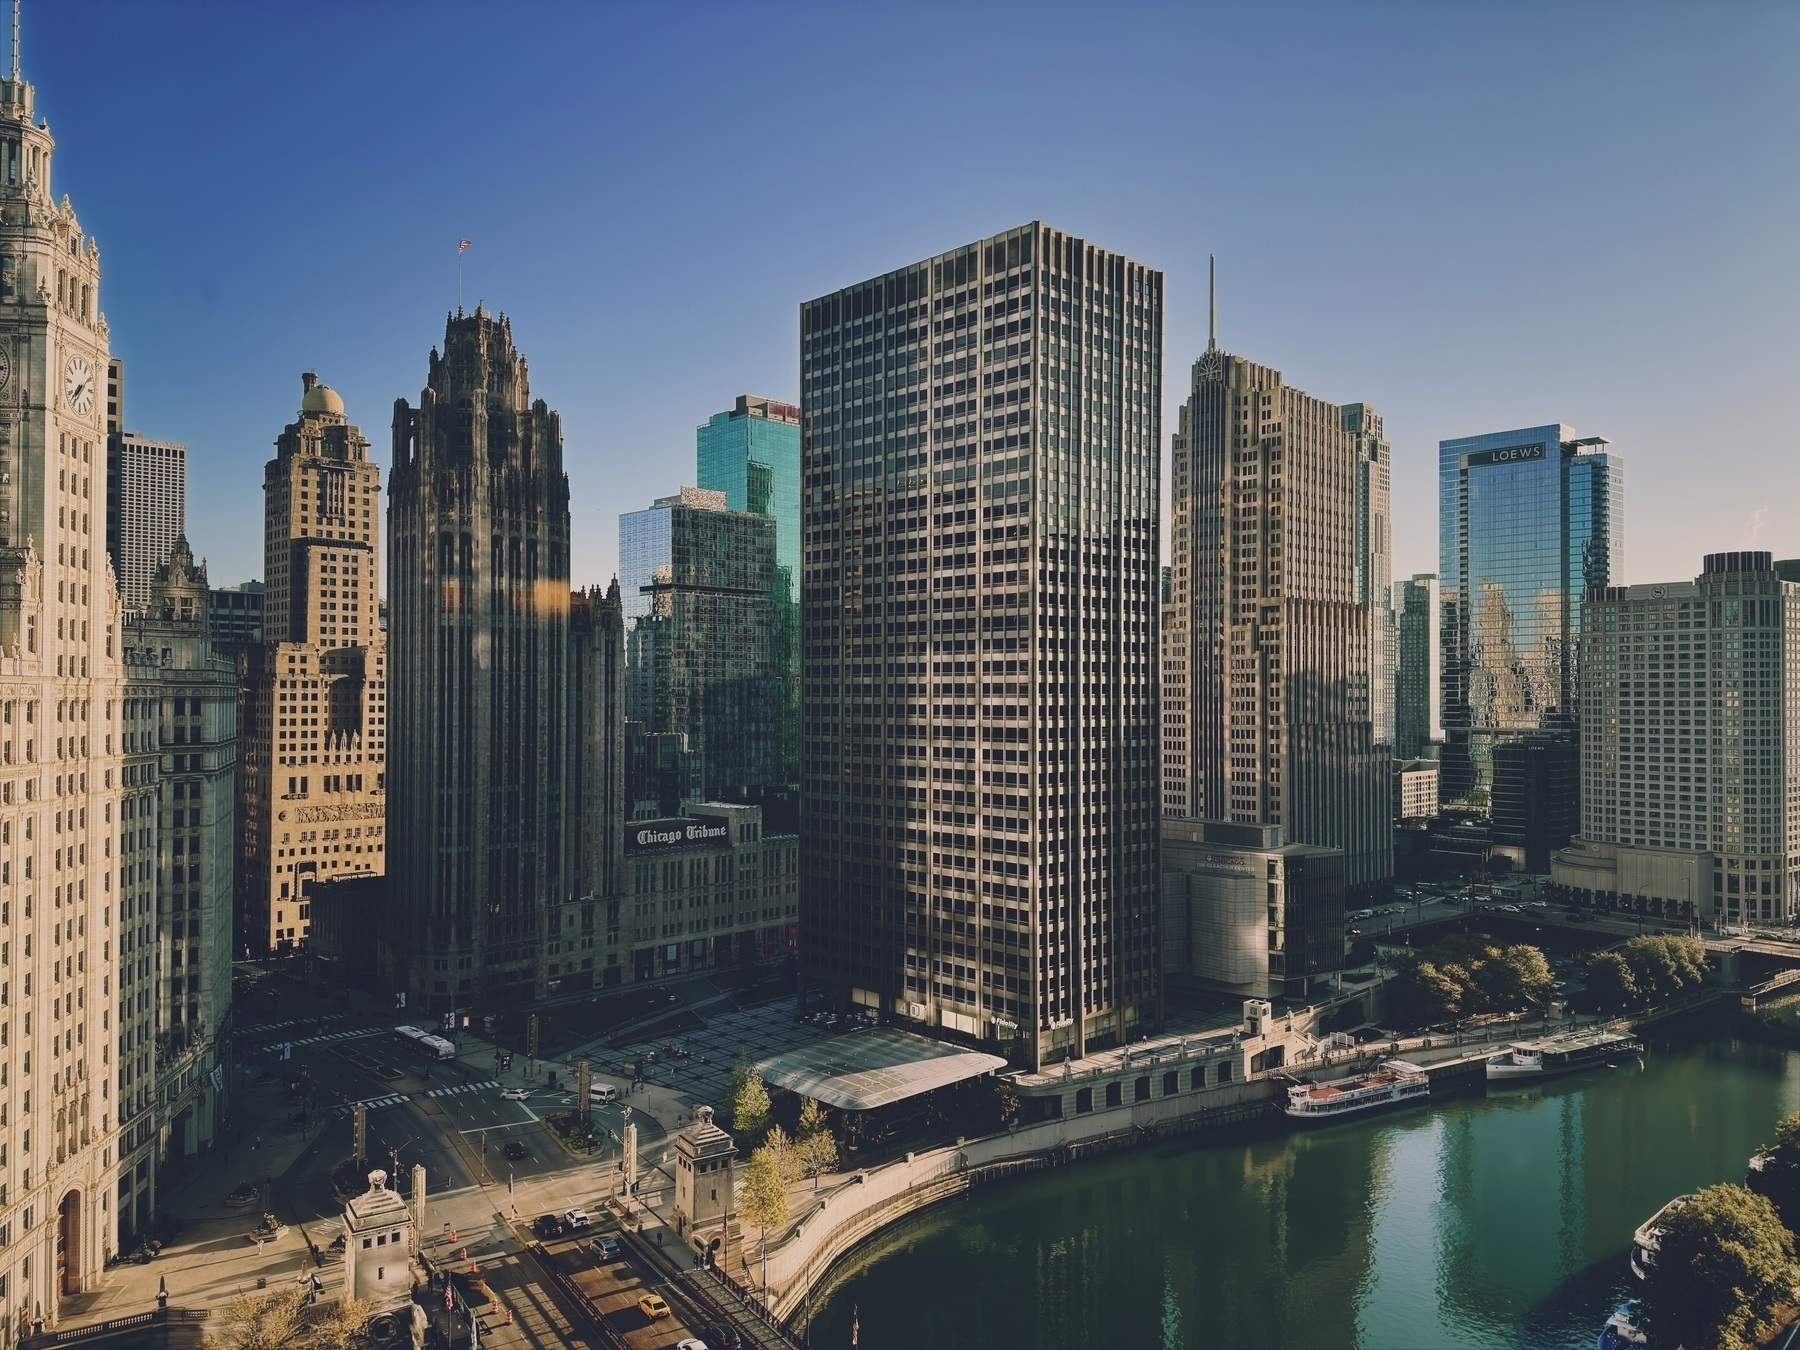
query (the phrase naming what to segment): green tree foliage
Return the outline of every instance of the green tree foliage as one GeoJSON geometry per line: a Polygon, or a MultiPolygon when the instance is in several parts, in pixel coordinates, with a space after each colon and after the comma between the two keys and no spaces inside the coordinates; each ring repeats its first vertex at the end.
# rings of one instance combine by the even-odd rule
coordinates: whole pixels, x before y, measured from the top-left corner
{"type": "Polygon", "coordinates": [[[1393,958],[1394,975],[1388,986],[1392,1014],[1401,1024],[1419,1026],[1467,1015],[1519,1011],[1541,1002],[1550,989],[1553,976],[1540,949],[1522,944],[1501,947],[1478,938],[1455,937],[1414,952],[1400,954],[1393,958]]]}
{"type": "Polygon", "coordinates": [[[1793,1236],[1783,1225],[1769,1199],[1730,1184],[1707,1187],[1665,1219],[1657,1253],[1646,1289],[1646,1301],[1659,1345],[1746,1350],[1771,1334],[1779,1325],[1777,1307],[1793,1302],[1800,1279],[1793,1236]]]}
{"type": "Polygon", "coordinates": [[[766,1245],[767,1231],[782,1224],[788,1216],[787,1193],[779,1159],[765,1146],[755,1150],[744,1172],[737,1199],[738,1213],[743,1223],[761,1230],[766,1245]]]}
{"type": "Polygon", "coordinates": [[[1792,1114],[1777,1123],[1774,1144],[1760,1151],[1746,1175],[1747,1188],[1771,1201],[1783,1223],[1791,1232],[1800,1227],[1800,1114],[1792,1114]]]}
{"type": "Polygon", "coordinates": [[[747,1049],[741,1049],[734,1063],[728,1090],[728,1100],[734,1103],[748,1078],[755,1074],[754,1062],[747,1049]]]}
{"type": "Polygon", "coordinates": [[[240,1294],[228,1303],[222,1313],[209,1321],[206,1330],[207,1344],[226,1350],[284,1350],[299,1337],[305,1293],[298,1286],[288,1286],[269,1291],[240,1294]]]}
{"type": "Polygon", "coordinates": [[[784,1184],[793,1182],[801,1175],[802,1165],[797,1147],[781,1126],[777,1123],[770,1130],[759,1152],[766,1152],[774,1158],[784,1184]]]}
{"type": "Polygon", "coordinates": [[[1640,990],[1631,967],[1620,951],[1603,951],[1592,957],[1587,968],[1587,988],[1591,997],[1604,1009],[1616,1009],[1630,1006],[1640,999],[1640,990]]]}
{"type": "Polygon", "coordinates": [[[1699,940],[1687,936],[1645,935],[1630,939],[1622,949],[1623,958],[1631,970],[1640,997],[1652,1001],[1668,998],[1703,984],[1708,972],[1705,947],[1699,940]]]}
{"type": "Polygon", "coordinates": [[[301,1343],[309,1350],[356,1350],[365,1344],[365,1329],[373,1312],[373,1303],[366,1299],[347,1299],[329,1306],[321,1317],[312,1324],[309,1338],[301,1343]]]}

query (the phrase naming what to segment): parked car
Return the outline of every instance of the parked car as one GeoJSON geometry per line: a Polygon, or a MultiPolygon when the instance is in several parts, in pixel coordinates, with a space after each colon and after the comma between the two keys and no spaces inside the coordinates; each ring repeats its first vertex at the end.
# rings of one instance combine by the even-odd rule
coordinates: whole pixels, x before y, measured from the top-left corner
{"type": "Polygon", "coordinates": [[[601,1235],[593,1237],[589,1245],[599,1261],[606,1262],[618,1259],[622,1254],[622,1248],[617,1239],[609,1236],[601,1235]]]}
{"type": "Polygon", "coordinates": [[[590,1222],[589,1216],[583,1208],[572,1208],[563,1214],[563,1220],[569,1229],[576,1230],[587,1228],[590,1222]]]}
{"type": "Polygon", "coordinates": [[[658,1295],[653,1293],[644,1295],[637,1301],[640,1310],[646,1318],[654,1320],[672,1315],[668,1304],[658,1295]]]}

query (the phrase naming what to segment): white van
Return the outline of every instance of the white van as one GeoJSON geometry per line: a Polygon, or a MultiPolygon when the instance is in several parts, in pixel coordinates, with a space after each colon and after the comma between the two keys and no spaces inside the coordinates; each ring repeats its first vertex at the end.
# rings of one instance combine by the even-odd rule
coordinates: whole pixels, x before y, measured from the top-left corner
{"type": "Polygon", "coordinates": [[[617,1100],[620,1092],[616,1086],[606,1083],[595,1082],[590,1084],[590,1102],[597,1104],[608,1104],[617,1100]]]}

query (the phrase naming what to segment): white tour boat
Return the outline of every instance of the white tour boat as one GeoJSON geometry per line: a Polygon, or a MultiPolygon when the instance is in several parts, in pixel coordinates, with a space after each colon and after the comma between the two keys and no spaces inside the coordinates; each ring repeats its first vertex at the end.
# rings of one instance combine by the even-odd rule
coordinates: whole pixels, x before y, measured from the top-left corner
{"type": "Polygon", "coordinates": [[[1602,1065],[1611,1065],[1642,1054],[1642,1045],[1629,1033],[1595,1028],[1549,1036],[1542,1039],[1513,1043],[1504,1056],[1488,1061],[1485,1074],[1489,1081],[1536,1079],[1576,1072],[1602,1065]]]}
{"type": "Polygon", "coordinates": [[[1400,1060],[1390,1060],[1369,1072],[1329,1082],[1302,1081],[1290,1086],[1284,1112],[1291,1120],[1301,1123],[1325,1123],[1345,1117],[1427,1099],[1430,1089],[1430,1076],[1422,1067],[1400,1060]]]}

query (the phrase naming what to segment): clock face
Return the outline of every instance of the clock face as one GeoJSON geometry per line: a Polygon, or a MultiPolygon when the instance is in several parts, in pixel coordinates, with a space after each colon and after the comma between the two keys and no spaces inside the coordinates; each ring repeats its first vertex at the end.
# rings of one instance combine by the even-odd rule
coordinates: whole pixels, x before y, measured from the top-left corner
{"type": "Polygon", "coordinates": [[[10,361],[4,349],[0,347],[0,389],[5,389],[10,377],[10,361]]]}
{"type": "Polygon", "coordinates": [[[91,412],[94,404],[94,383],[92,367],[84,357],[74,356],[68,360],[65,370],[65,394],[70,407],[78,414],[85,416],[91,412]]]}

